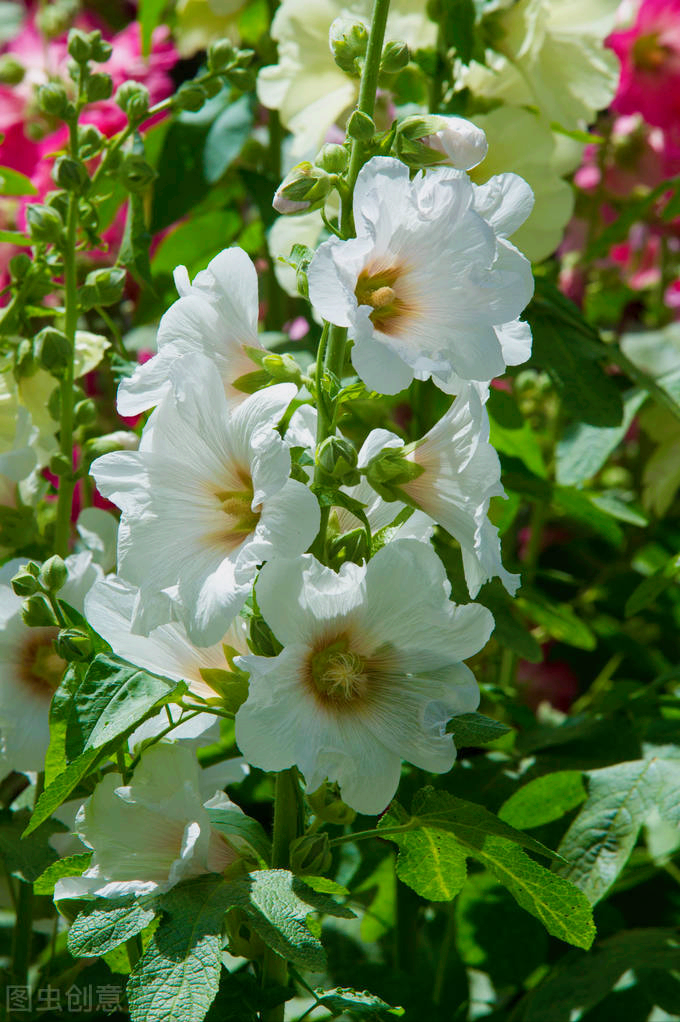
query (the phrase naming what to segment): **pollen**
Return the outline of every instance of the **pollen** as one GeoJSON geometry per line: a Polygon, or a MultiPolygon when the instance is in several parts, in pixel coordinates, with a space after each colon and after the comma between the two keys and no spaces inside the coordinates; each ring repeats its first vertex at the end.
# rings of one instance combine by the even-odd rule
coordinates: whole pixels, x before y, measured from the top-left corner
{"type": "Polygon", "coordinates": [[[347,704],[360,700],[367,690],[369,680],[366,661],[356,653],[350,650],[347,638],[343,636],[319,650],[311,657],[311,680],[316,691],[323,701],[338,704],[347,704]]]}
{"type": "Polygon", "coordinates": [[[406,268],[400,265],[373,265],[365,268],[359,275],[355,289],[355,296],[359,305],[369,305],[373,310],[369,316],[376,329],[388,334],[404,328],[407,321],[416,310],[409,296],[408,273],[406,268]]]}

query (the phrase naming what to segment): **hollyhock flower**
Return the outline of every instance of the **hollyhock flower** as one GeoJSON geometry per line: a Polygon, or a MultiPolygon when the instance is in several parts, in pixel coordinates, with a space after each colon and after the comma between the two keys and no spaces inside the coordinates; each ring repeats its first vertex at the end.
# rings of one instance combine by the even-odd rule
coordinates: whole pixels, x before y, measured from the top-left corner
{"type": "Polygon", "coordinates": [[[446,165],[462,170],[469,170],[479,164],[486,156],[488,149],[487,139],[484,131],[467,119],[457,116],[430,115],[424,118],[407,118],[400,126],[400,130],[410,139],[415,140],[442,155],[444,159],[438,166],[446,165]],[[427,127],[428,134],[421,136],[418,132],[419,123],[427,127]]]}
{"type": "Polygon", "coordinates": [[[236,741],[248,762],[265,770],[281,770],[296,764],[304,776],[308,791],[315,790],[326,778],[339,784],[343,800],[359,812],[376,815],[386,807],[398,787],[402,758],[431,773],[449,771],[455,759],[455,747],[445,728],[450,717],[475,710],[480,696],[473,674],[461,661],[482,649],[491,632],[494,620],[486,608],[476,605],[456,606],[449,601],[450,588],[443,566],[430,546],[412,539],[387,544],[364,566],[345,562],[337,575],[308,554],[294,561],[278,561],[264,566],[257,584],[257,599],[264,618],[286,648],[276,657],[244,656],[236,662],[250,672],[249,698],[236,714],[236,741]]]}
{"type": "MultiPolygon", "coordinates": [[[[344,127],[345,118],[354,106],[358,97],[359,79],[350,77],[337,66],[329,46],[329,33],[332,23],[341,16],[370,25],[371,0],[321,0],[311,5],[304,0],[282,0],[272,23],[271,34],[278,44],[278,63],[261,69],[258,76],[257,90],[260,102],[268,108],[278,110],[282,122],[293,134],[292,157],[299,160],[314,153],[322,143],[328,131],[337,123],[344,127]]],[[[423,4],[415,0],[392,0],[387,21],[385,41],[405,41],[413,50],[435,46],[437,26],[427,18],[423,4]]]]}
{"type": "Polygon", "coordinates": [[[170,387],[170,367],[180,356],[193,352],[200,352],[214,362],[222,378],[226,394],[233,401],[243,400],[248,396],[233,386],[235,380],[256,370],[256,366],[245,351],[247,347],[263,350],[258,339],[258,287],[256,270],[251,260],[241,248],[233,247],[222,251],[190,282],[186,268],[182,265],[175,270],[174,278],[180,297],[168,310],[160,321],[157,338],[158,354],[138,366],[132,376],[120,382],[117,404],[120,414],[127,416],[138,414],[157,404],[170,387]]]}
{"type": "MultiPolygon", "coordinates": [[[[12,770],[22,772],[43,770],[49,739],[48,713],[53,694],[60,682],[67,665],[55,651],[53,641],[60,630],[56,627],[27,627],[22,619],[23,598],[16,595],[9,584],[10,580],[25,563],[26,559],[14,559],[0,568],[0,756],[5,772],[12,770]]],[[[85,594],[102,572],[93,562],[90,553],[79,553],[67,557],[68,579],[58,596],[82,613],[85,594]]]]}
{"type": "Polygon", "coordinates": [[[615,92],[618,78],[618,63],[614,54],[603,48],[603,40],[613,26],[619,0],[521,0],[513,4],[504,4],[504,11],[494,12],[494,26],[498,41],[494,43],[499,52],[487,51],[485,65],[472,61],[469,66],[460,68],[457,87],[470,89],[475,95],[500,100],[507,105],[535,107],[548,122],[556,122],[566,129],[575,129],[593,121],[596,112],[608,106],[615,92]]]}
{"type": "Polygon", "coordinates": [[[374,430],[368,437],[362,449],[362,461],[368,465],[367,476],[369,481],[385,479],[384,488],[390,490],[389,476],[394,472],[394,493],[403,495],[448,531],[460,543],[466,580],[471,597],[476,597],[481,585],[497,575],[512,596],[520,584],[519,575],[509,573],[502,567],[498,531],[487,518],[491,496],[505,496],[500,480],[500,463],[496,452],[489,442],[489,422],[487,413],[476,388],[468,386],[456,399],[449,410],[422,439],[385,463],[383,453],[387,447],[398,451],[404,444],[399,438],[385,430],[374,430]],[[416,468],[416,472],[403,471],[402,461],[416,468]]]}
{"type": "Polygon", "coordinates": [[[354,217],[358,237],[345,241],[333,237],[319,247],[309,267],[309,297],[320,314],[332,323],[349,328],[349,336],[355,342],[351,360],[365,385],[384,394],[398,393],[414,379],[431,377],[443,390],[457,390],[461,380],[485,381],[503,373],[506,364],[517,364],[529,357],[530,328],[516,319],[533,294],[533,280],[529,262],[507,239],[530,214],[533,194],[525,181],[513,174],[498,175],[482,186],[473,186],[466,173],[447,168],[428,171],[410,180],[408,168],[397,160],[375,156],[360,170],[354,194],[354,217]]]}
{"type": "Polygon", "coordinates": [[[614,51],[621,61],[621,72],[617,91],[612,103],[613,109],[622,114],[640,113],[649,124],[677,131],[680,118],[680,0],[643,0],[638,9],[634,24],[630,28],[613,31],[606,40],[606,44],[614,51]]]}
{"type": "Polygon", "coordinates": [[[82,842],[94,851],[91,864],[80,877],[66,877],[57,882],[54,895],[55,901],[67,898],[98,897],[116,898],[126,895],[161,894],[182,880],[208,872],[222,872],[239,859],[239,850],[226,836],[211,825],[210,809],[219,809],[243,816],[242,812],[221,790],[205,803],[200,795],[200,772],[194,753],[183,745],[159,743],[144,752],[128,785],[121,785],[119,773],[107,773],[76,816],[76,830],[82,842]]]}
{"type": "Polygon", "coordinates": [[[319,528],[319,506],[309,488],[290,478],[290,451],[274,428],[298,389],[292,384],[280,384],[253,394],[237,406],[228,404],[220,377],[211,361],[198,354],[178,359],[172,366],[173,390],[157,407],[144,431],[139,452],[115,452],[95,460],[91,470],[100,492],[123,510],[118,541],[118,570],[121,577],[140,588],[133,615],[133,630],[143,634],[172,619],[182,621],[192,642],[202,646],[218,642],[245,602],[258,564],[282,553],[294,555],[308,548],[319,528]]]}

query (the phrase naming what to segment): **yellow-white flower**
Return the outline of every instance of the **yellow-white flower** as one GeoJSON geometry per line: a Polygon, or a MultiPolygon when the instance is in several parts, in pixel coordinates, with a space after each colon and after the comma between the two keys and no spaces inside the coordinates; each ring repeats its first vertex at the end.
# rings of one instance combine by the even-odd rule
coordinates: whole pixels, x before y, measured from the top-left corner
{"type": "Polygon", "coordinates": [[[236,740],[247,762],[266,770],[281,770],[297,764],[311,792],[327,778],[339,783],[343,799],[360,813],[381,813],[397,790],[402,759],[431,772],[447,772],[455,760],[455,747],[445,725],[452,716],[475,710],[480,694],[472,673],[461,661],[480,650],[492,632],[493,618],[486,608],[472,604],[457,607],[449,601],[450,588],[443,566],[430,546],[416,540],[399,540],[385,546],[364,566],[345,562],[338,575],[309,556],[266,564],[257,583],[258,604],[267,623],[285,648],[277,657],[244,656],[236,662],[250,672],[249,697],[236,714],[236,740]]]}

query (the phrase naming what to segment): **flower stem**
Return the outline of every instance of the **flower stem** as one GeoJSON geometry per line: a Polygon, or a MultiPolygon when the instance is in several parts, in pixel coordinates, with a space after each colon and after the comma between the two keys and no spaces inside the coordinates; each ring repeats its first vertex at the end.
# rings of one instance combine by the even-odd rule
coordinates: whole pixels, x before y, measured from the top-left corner
{"type": "Polygon", "coordinates": [[[33,926],[33,907],[34,897],[32,884],[19,879],[16,912],[16,921],[13,934],[12,949],[12,974],[14,982],[20,986],[27,986],[33,926]]]}

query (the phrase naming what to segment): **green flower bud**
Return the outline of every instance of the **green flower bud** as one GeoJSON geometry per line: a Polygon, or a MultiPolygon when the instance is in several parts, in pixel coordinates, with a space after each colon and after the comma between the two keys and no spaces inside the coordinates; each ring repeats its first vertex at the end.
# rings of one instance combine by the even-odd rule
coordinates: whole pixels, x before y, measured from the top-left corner
{"type": "Polygon", "coordinates": [[[67,477],[71,475],[73,471],[73,467],[69,457],[62,453],[58,453],[51,457],[49,463],[49,468],[52,473],[59,477],[67,477]]]}
{"type": "Polygon", "coordinates": [[[88,274],[79,295],[81,305],[86,311],[96,306],[106,306],[114,304],[120,300],[124,292],[126,280],[126,270],[117,266],[113,268],[104,268],[92,271],[88,274]]]}
{"type": "Polygon", "coordinates": [[[375,125],[371,117],[367,114],[359,110],[355,110],[349,120],[347,127],[347,134],[354,139],[365,142],[370,141],[376,130],[375,125]]]}
{"type": "Polygon", "coordinates": [[[12,276],[15,280],[23,280],[30,269],[32,265],[32,260],[28,254],[22,252],[13,257],[9,263],[9,269],[12,276]]]}
{"type": "Polygon", "coordinates": [[[403,42],[392,41],[387,43],[383,50],[380,65],[380,73],[389,75],[395,74],[402,70],[409,62],[410,56],[407,44],[403,42]]]}
{"type": "Polygon", "coordinates": [[[35,594],[27,598],[24,602],[22,609],[22,618],[25,624],[30,627],[53,627],[57,625],[57,621],[53,611],[49,604],[43,596],[35,594]]]}
{"type": "Polygon", "coordinates": [[[118,175],[125,188],[132,193],[138,193],[145,190],[156,176],[155,170],[140,155],[133,153],[127,153],[122,159],[118,168],[118,175]]]}
{"type": "Polygon", "coordinates": [[[419,477],[423,473],[423,468],[414,462],[407,459],[406,455],[412,451],[414,444],[407,447],[391,448],[385,448],[369,462],[365,474],[370,485],[387,501],[400,500],[405,500],[406,496],[398,487],[419,477]]]}
{"type": "Polygon", "coordinates": [[[88,102],[92,103],[107,100],[111,97],[113,90],[113,80],[111,76],[103,72],[89,74],[86,84],[86,93],[88,102]]]}
{"type": "Polygon", "coordinates": [[[282,647],[263,618],[259,616],[254,616],[250,622],[250,644],[254,652],[259,655],[270,656],[277,656],[281,651],[282,647]]]}
{"type": "Polygon", "coordinates": [[[86,632],[76,628],[68,628],[60,631],[55,641],[56,653],[64,660],[71,662],[82,662],[91,656],[93,650],[91,638],[86,632]]]}
{"type": "Polygon", "coordinates": [[[173,105],[175,109],[196,112],[202,108],[207,98],[206,93],[202,86],[193,80],[182,84],[173,98],[173,105]]]}
{"type": "Polygon", "coordinates": [[[101,151],[104,146],[106,139],[102,132],[95,125],[78,125],[78,154],[82,160],[88,160],[95,156],[101,151]]]}
{"type": "Polygon", "coordinates": [[[63,221],[58,212],[46,205],[38,204],[33,204],[28,206],[26,213],[26,218],[32,239],[36,242],[54,243],[60,241],[63,237],[63,221]]]}
{"type": "Polygon", "coordinates": [[[337,784],[332,784],[325,781],[316,791],[307,796],[310,807],[316,816],[325,822],[340,825],[350,825],[356,817],[356,812],[341,800],[337,784]]]}
{"type": "Polygon", "coordinates": [[[88,188],[90,179],[84,164],[67,156],[59,156],[55,162],[52,174],[54,181],[62,188],[67,191],[72,191],[80,195],[88,188]]]}
{"type": "Polygon", "coordinates": [[[328,835],[324,832],[304,835],[294,840],[290,846],[290,868],[295,873],[305,875],[325,875],[329,870],[332,863],[332,853],[330,847],[328,835]]]}
{"type": "Polygon", "coordinates": [[[125,113],[132,124],[138,124],[146,117],[150,103],[149,90],[141,83],[131,80],[123,83],[118,89],[115,96],[115,102],[125,113]]]}
{"type": "Polygon", "coordinates": [[[88,34],[78,29],[73,28],[69,31],[67,48],[69,56],[79,64],[84,64],[91,58],[91,48],[88,34]]]}
{"type": "Polygon", "coordinates": [[[40,4],[35,15],[36,26],[41,34],[49,39],[61,35],[66,32],[69,26],[78,12],[79,5],[78,0],[53,0],[48,4],[40,4]]]}
{"type": "Polygon", "coordinates": [[[347,477],[352,477],[348,485],[355,485],[358,481],[356,470],[358,457],[356,449],[350,441],[340,436],[330,436],[323,441],[316,451],[316,462],[323,471],[335,480],[348,482],[347,477]]]}
{"type": "Polygon", "coordinates": [[[74,426],[88,425],[95,421],[97,417],[97,408],[95,402],[90,399],[86,399],[77,403],[74,408],[74,426]]]}
{"type": "Polygon", "coordinates": [[[340,16],[333,21],[329,33],[329,42],[336,64],[349,75],[358,77],[361,72],[367,49],[369,33],[365,25],[345,16],[340,16]]]}
{"type": "Polygon", "coordinates": [[[299,386],[301,382],[302,371],[294,357],[288,354],[269,353],[262,358],[262,367],[276,380],[282,382],[292,382],[299,386]]]}
{"type": "Polygon", "coordinates": [[[25,68],[12,53],[7,53],[0,56],[0,84],[15,85],[20,84],[24,77],[25,72],[25,68]]]}
{"type": "Polygon", "coordinates": [[[51,327],[45,327],[37,334],[35,340],[35,349],[36,357],[41,367],[53,375],[60,376],[71,363],[73,356],[73,347],[71,342],[62,332],[51,327]]]}
{"type": "Polygon", "coordinates": [[[205,91],[207,98],[212,98],[218,94],[223,88],[223,82],[220,78],[214,77],[216,78],[208,78],[201,82],[202,87],[205,91]]]}
{"type": "Polygon", "coordinates": [[[275,210],[282,214],[293,214],[312,210],[322,206],[332,187],[331,177],[322,169],[304,161],[292,169],[278,188],[272,204],[275,210]]]}
{"type": "Polygon", "coordinates": [[[344,145],[330,143],[326,143],[321,148],[315,159],[315,164],[322,169],[330,174],[342,174],[346,170],[348,163],[348,152],[344,145]]]}
{"type": "Polygon", "coordinates": [[[104,63],[109,60],[113,52],[113,48],[111,44],[103,39],[99,30],[95,30],[89,34],[88,40],[90,47],[90,59],[97,63],[104,63]]]}
{"type": "Polygon", "coordinates": [[[250,92],[254,90],[257,75],[256,68],[236,67],[226,71],[225,76],[230,84],[244,92],[250,92]]]}
{"type": "Polygon", "coordinates": [[[136,450],[140,439],[134,432],[120,430],[112,433],[90,439],[86,443],[84,447],[84,455],[86,462],[90,463],[102,455],[122,450],[136,450]]]}
{"type": "Polygon", "coordinates": [[[64,561],[59,555],[52,555],[42,566],[39,575],[38,580],[43,589],[50,592],[56,592],[60,590],[66,582],[68,575],[68,570],[64,561]]]}
{"type": "Polygon", "coordinates": [[[15,574],[11,580],[11,585],[14,592],[17,596],[26,597],[33,595],[38,591],[38,584],[36,579],[33,574],[27,571],[25,567],[15,574]]]}
{"type": "Polygon", "coordinates": [[[35,360],[32,342],[24,338],[19,343],[16,349],[14,370],[16,379],[23,379],[34,375],[38,367],[35,360]]]}
{"type": "Polygon", "coordinates": [[[37,93],[37,97],[40,108],[46,114],[63,119],[68,109],[68,96],[64,87],[61,83],[55,82],[49,82],[40,86],[37,93]]]}
{"type": "Polygon", "coordinates": [[[208,68],[213,72],[222,70],[235,61],[236,53],[234,46],[229,39],[219,39],[212,43],[208,49],[207,58],[208,68]]]}
{"type": "Polygon", "coordinates": [[[47,193],[45,197],[46,205],[57,212],[61,218],[63,224],[65,223],[68,213],[68,193],[63,190],[55,190],[47,193]]]}

